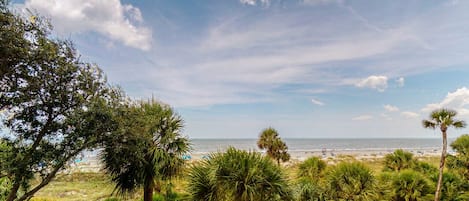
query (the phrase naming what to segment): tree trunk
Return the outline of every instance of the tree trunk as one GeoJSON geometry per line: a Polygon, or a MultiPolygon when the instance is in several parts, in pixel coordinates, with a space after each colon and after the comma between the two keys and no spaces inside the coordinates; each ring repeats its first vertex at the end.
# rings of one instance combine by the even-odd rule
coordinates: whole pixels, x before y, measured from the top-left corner
{"type": "Polygon", "coordinates": [[[445,162],[447,146],[447,136],[446,131],[444,131],[442,132],[443,140],[443,146],[441,158],[440,160],[439,173],[437,186],[435,194],[435,201],[439,201],[443,177],[443,173],[445,162]]]}
{"type": "Polygon", "coordinates": [[[18,190],[20,186],[20,183],[21,177],[18,181],[18,178],[15,178],[15,180],[13,184],[12,188],[11,188],[6,201],[14,201],[12,200],[16,199],[18,190]]]}
{"type": "Polygon", "coordinates": [[[148,184],[144,186],[144,201],[152,201],[153,197],[154,182],[151,181],[147,183],[148,184]]]}

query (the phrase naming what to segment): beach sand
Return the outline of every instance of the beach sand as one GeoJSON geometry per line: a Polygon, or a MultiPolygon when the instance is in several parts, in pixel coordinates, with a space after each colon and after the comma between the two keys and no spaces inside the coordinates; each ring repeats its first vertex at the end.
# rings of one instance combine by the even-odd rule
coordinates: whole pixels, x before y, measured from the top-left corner
{"type": "MultiPolygon", "coordinates": [[[[310,157],[316,156],[329,161],[333,161],[339,158],[353,158],[357,160],[382,159],[386,154],[392,153],[396,150],[392,149],[370,150],[346,150],[325,149],[321,150],[299,151],[293,151],[289,152],[291,156],[290,162],[286,163],[287,165],[292,164],[303,161],[310,157]]],[[[63,173],[86,172],[98,172],[102,171],[102,167],[97,157],[89,157],[82,160],[78,162],[74,162],[70,164],[68,168],[63,171],[63,173]]],[[[440,156],[442,150],[438,149],[404,149],[412,153],[413,153],[415,157],[435,157],[440,156]]],[[[190,163],[198,161],[208,157],[211,153],[203,153],[199,152],[190,154],[190,159],[186,159],[190,163]]]]}

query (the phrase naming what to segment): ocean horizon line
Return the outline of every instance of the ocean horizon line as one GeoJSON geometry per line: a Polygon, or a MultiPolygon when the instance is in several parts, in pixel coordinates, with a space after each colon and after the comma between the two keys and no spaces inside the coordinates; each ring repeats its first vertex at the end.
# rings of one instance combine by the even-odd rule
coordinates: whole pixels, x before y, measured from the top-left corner
{"type": "MultiPolygon", "coordinates": [[[[328,138],[320,138],[294,137],[291,137],[287,138],[283,138],[281,139],[290,140],[300,140],[304,139],[311,140],[326,140],[343,139],[347,140],[352,139],[354,140],[367,139],[388,140],[387,139],[391,140],[402,139],[433,139],[431,140],[437,139],[441,139],[441,137],[422,137],[424,138],[418,137],[395,137],[391,138],[383,137],[373,137],[367,138],[363,137],[351,138],[346,137],[328,138]]],[[[227,138],[206,138],[202,137],[193,138],[189,137],[190,140],[256,140],[259,138],[231,138],[233,137],[227,138]]],[[[448,139],[455,139],[458,137],[448,137],[448,139]]]]}

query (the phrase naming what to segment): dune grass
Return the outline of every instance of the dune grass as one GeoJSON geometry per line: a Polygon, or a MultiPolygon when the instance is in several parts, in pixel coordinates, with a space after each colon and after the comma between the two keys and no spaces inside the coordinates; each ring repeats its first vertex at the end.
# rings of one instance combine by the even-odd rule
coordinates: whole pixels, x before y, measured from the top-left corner
{"type": "Polygon", "coordinates": [[[48,185],[39,191],[32,200],[35,201],[71,201],[94,200],[104,200],[107,198],[111,197],[111,194],[114,188],[112,184],[107,176],[101,173],[75,173],[64,175],[65,174],[60,175],[53,181],[48,185]]]}

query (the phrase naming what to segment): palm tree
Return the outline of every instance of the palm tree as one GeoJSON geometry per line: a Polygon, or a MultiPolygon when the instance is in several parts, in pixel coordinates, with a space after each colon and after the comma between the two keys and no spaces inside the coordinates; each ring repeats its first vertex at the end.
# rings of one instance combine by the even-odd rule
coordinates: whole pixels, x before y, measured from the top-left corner
{"type": "Polygon", "coordinates": [[[101,156],[106,172],[111,175],[112,180],[116,183],[116,190],[121,194],[125,194],[134,191],[139,187],[143,187],[144,193],[144,201],[148,201],[152,200],[154,189],[160,191],[160,182],[169,180],[179,174],[184,163],[182,156],[189,151],[190,147],[188,140],[181,135],[183,124],[181,117],[173,112],[173,110],[169,107],[153,101],[150,101],[125,107],[121,112],[120,119],[121,127],[112,140],[107,141],[101,156]]]}
{"type": "Polygon", "coordinates": [[[315,180],[319,180],[319,179],[322,175],[323,171],[325,170],[327,166],[326,162],[325,162],[318,157],[310,157],[298,165],[298,176],[301,177],[307,177],[315,180]]]}
{"type": "Polygon", "coordinates": [[[219,153],[213,154],[207,159],[192,167],[189,173],[189,189],[192,195],[193,200],[198,201],[229,201],[234,200],[241,201],[264,200],[292,200],[292,196],[287,181],[286,176],[281,168],[269,159],[256,152],[250,152],[230,148],[224,153],[219,153]]]}
{"type": "Polygon", "coordinates": [[[266,149],[267,151],[267,155],[271,158],[277,161],[277,164],[280,164],[280,161],[287,162],[290,158],[290,154],[286,151],[288,151],[288,148],[285,142],[281,140],[278,133],[274,128],[270,127],[268,128],[263,130],[260,135],[259,139],[257,142],[259,149],[266,149]]]}
{"type": "Polygon", "coordinates": [[[359,162],[346,163],[344,162],[339,164],[331,169],[326,173],[326,180],[327,184],[326,193],[328,200],[354,200],[358,201],[371,200],[375,200],[377,197],[376,186],[376,182],[371,170],[359,162]]]}
{"type": "Polygon", "coordinates": [[[432,189],[431,188],[428,181],[426,180],[424,176],[417,172],[412,170],[405,170],[400,172],[397,176],[393,178],[392,183],[392,188],[394,191],[394,200],[398,201],[402,200],[409,201],[413,201],[428,200],[427,198],[431,196],[432,189]]]}
{"type": "Polygon", "coordinates": [[[400,170],[412,167],[414,163],[413,158],[413,154],[409,152],[405,151],[401,149],[397,149],[392,153],[385,156],[384,166],[385,170],[390,170],[399,172],[400,170]]]}
{"type": "Polygon", "coordinates": [[[460,128],[464,128],[466,125],[465,121],[453,119],[457,115],[457,111],[446,109],[438,109],[431,112],[429,120],[423,120],[422,123],[424,128],[429,128],[434,129],[439,128],[442,133],[443,143],[442,153],[441,156],[439,168],[439,173],[436,191],[435,192],[435,201],[439,201],[441,189],[443,178],[443,170],[444,168],[447,149],[447,130],[449,127],[460,128]]]}

